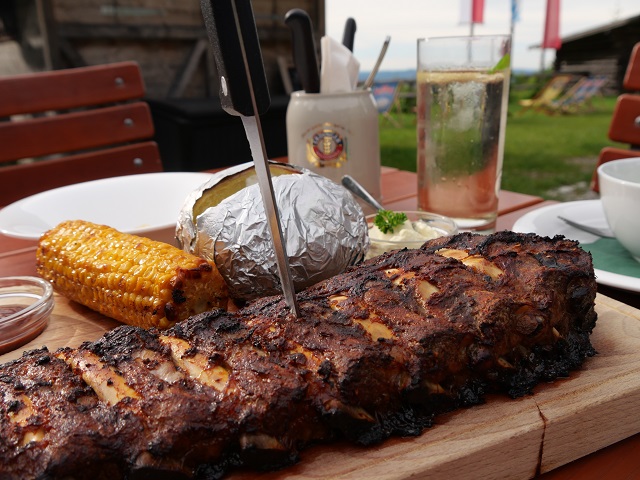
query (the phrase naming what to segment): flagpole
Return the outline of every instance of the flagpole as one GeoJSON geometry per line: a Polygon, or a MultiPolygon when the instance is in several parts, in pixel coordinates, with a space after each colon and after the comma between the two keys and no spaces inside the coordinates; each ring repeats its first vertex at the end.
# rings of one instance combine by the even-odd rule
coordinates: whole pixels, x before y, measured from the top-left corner
{"type": "Polygon", "coordinates": [[[545,28],[543,36],[543,40],[541,44],[541,49],[540,70],[540,74],[544,74],[545,47],[547,34],[547,29],[549,13],[549,0],[546,0],[545,13],[545,28]]]}
{"type": "Polygon", "coordinates": [[[510,54],[511,58],[510,61],[511,69],[513,72],[514,58],[514,40],[515,24],[516,20],[515,15],[516,15],[515,6],[512,4],[517,0],[512,0],[511,16],[510,35],[510,54]]]}

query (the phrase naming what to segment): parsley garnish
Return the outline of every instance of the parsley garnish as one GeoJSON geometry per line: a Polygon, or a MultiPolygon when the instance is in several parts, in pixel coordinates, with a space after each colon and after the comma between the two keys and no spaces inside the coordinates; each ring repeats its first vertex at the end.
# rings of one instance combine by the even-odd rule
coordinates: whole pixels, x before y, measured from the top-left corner
{"type": "Polygon", "coordinates": [[[374,220],[374,225],[379,228],[380,231],[385,234],[389,232],[393,233],[395,227],[402,225],[407,219],[406,214],[401,212],[395,212],[387,210],[379,210],[374,220]]]}

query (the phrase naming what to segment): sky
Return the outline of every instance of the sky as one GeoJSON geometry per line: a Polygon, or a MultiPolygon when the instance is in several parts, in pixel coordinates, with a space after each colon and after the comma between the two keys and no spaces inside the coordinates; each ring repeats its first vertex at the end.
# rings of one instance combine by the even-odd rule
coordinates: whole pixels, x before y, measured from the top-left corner
{"type": "MultiPolygon", "coordinates": [[[[403,70],[416,68],[416,42],[418,38],[434,36],[469,35],[471,26],[460,24],[460,0],[325,0],[326,16],[326,34],[341,42],[346,18],[353,17],[356,21],[356,31],[354,45],[354,54],[360,62],[360,71],[371,71],[387,35],[392,37],[380,70],[403,70]]],[[[541,43],[544,31],[546,0],[520,0],[520,19],[514,26],[512,61],[512,69],[540,70],[542,61],[548,69],[555,57],[555,51],[547,48],[544,53],[538,48],[529,48],[541,43]]],[[[640,14],[640,0],[561,0],[560,33],[564,37],[640,14]]],[[[484,23],[474,25],[474,34],[509,34],[511,29],[511,0],[485,0],[484,23]]]]}

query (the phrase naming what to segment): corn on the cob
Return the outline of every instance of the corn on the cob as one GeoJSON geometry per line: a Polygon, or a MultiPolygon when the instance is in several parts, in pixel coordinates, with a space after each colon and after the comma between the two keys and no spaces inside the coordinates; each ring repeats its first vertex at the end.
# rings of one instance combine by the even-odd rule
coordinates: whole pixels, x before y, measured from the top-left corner
{"type": "Polygon", "coordinates": [[[45,279],[51,282],[57,292],[96,311],[127,324],[144,327],[166,328],[194,314],[213,309],[227,307],[227,286],[213,263],[183,251],[168,244],[120,232],[110,227],[77,220],[64,222],[44,234],[40,239],[37,251],[37,272],[45,279]]]}

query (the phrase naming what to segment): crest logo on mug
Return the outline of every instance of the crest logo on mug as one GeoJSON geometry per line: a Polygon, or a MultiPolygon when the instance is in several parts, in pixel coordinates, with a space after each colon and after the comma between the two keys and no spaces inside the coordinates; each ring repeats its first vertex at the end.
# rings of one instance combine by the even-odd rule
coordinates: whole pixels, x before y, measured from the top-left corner
{"type": "Polygon", "coordinates": [[[331,123],[324,123],[321,129],[309,137],[307,141],[307,159],[313,166],[320,167],[341,167],[347,160],[347,150],[346,145],[347,141],[336,131],[331,123]]]}

